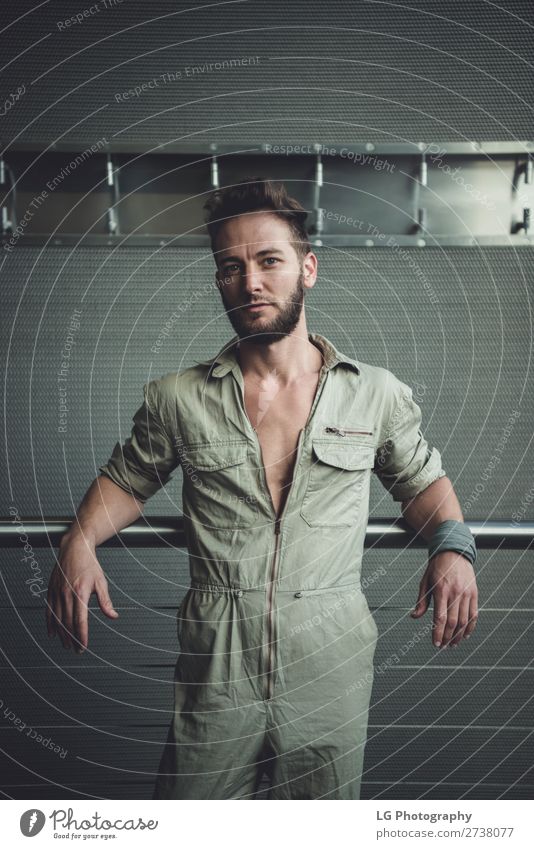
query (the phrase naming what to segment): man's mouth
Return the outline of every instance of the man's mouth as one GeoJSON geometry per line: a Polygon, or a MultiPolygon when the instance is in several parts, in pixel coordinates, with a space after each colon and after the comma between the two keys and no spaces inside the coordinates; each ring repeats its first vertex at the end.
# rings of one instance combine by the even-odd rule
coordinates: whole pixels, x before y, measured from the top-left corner
{"type": "Polygon", "coordinates": [[[254,311],[265,307],[270,305],[272,305],[267,302],[257,302],[249,304],[243,306],[242,309],[254,311]]]}

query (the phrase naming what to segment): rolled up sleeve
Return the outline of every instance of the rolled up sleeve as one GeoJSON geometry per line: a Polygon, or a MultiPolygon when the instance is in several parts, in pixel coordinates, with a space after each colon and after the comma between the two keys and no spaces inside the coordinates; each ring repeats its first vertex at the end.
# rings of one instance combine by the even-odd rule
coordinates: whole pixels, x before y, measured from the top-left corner
{"type": "Polygon", "coordinates": [[[414,400],[411,388],[405,384],[401,384],[400,396],[394,409],[387,427],[387,437],[376,453],[374,471],[382,484],[391,494],[394,500],[401,502],[415,497],[433,482],[447,474],[443,468],[441,455],[437,448],[429,446],[421,430],[421,409],[414,400]]]}
{"type": "Polygon", "coordinates": [[[107,463],[99,467],[101,474],[105,475],[140,501],[144,503],[170,480],[172,471],[179,465],[179,457],[172,440],[165,428],[158,412],[157,395],[157,379],[143,385],[144,401],[133,417],[133,425],[130,436],[122,443],[117,442],[107,463]]]}

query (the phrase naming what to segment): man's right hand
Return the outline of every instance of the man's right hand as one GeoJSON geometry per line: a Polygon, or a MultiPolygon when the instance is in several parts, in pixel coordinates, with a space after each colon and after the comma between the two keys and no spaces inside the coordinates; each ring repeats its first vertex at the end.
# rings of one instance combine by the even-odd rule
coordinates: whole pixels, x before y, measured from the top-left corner
{"type": "Polygon", "coordinates": [[[67,533],[60,542],[58,561],[51,574],[48,587],[46,618],[48,634],[51,638],[58,633],[65,649],[73,647],[79,655],[88,645],[88,602],[92,593],[96,593],[101,610],[107,617],[116,618],[120,615],[114,608],[108,592],[108,583],[96,556],[96,550],[89,540],[80,535],[71,536],[67,533]]]}

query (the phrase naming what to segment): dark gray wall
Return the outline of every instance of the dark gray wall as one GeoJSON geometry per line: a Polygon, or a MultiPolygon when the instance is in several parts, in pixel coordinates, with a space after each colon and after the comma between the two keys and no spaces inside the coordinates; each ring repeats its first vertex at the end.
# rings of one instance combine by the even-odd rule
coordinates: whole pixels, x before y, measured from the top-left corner
{"type": "MultiPolygon", "coordinates": [[[[3,479],[3,504],[15,504],[22,515],[71,515],[100,463],[105,461],[116,439],[126,437],[144,379],[187,366],[215,351],[233,333],[210,284],[214,264],[202,250],[164,250],[151,257],[146,250],[64,249],[18,249],[4,265],[6,317],[14,324],[7,376],[9,472],[3,479]],[[68,380],[67,432],[59,435],[56,372],[69,317],[76,306],[82,313],[68,380]],[[149,351],[170,312],[190,304],[157,357],[149,351]]],[[[361,360],[386,366],[414,387],[420,398],[427,438],[442,450],[444,466],[455,485],[467,519],[506,518],[517,512],[531,485],[532,394],[527,392],[529,335],[528,290],[533,281],[527,253],[504,249],[410,250],[402,260],[386,249],[333,251],[319,249],[320,277],[306,304],[309,325],[361,360]],[[432,304],[421,281],[431,280],[437,302],[432,304]],[[493,455],[501,460],[488,475],[485,470],[493,455]],[[509,434],[502,431],[516,410],[509,434]]],[[[407,618],[425,563],[423,551],[403,552],[368,551],[365,558],[366,592],[380,630],[367,757],[365,795],[459,797],[529,797],[532,670],[532,562],[522,553],[481,551],[477,562],[481,613],[476,635],[454,652],[436,653],[429,644],[430,613],[416,625],[407,618]]],[[[46,637],[43,604],[33,598],[25,581],[32,571],[21,561],[22,551],[9,549],[3,556],[4,599],[1,622],[5,703],[26,723],[40,726],[69,753],[63,759],[23,736],[5,720],[1,732],[7,751],[21,763],[10,763],[4,781],[9,795],[66,796],[72,791],[108,796],[148,795],[172,707],[172,674],[177,649],[174,612],[188,584],[185,552],[161,549],[99,550],[120,620],[106,621],[93,600],[89,651],[80,659],[46,637]]],[[[147,504],[147,515],[176,514],[180,504],[180,473],[147,504]]],[[[398,507],[373,479],[371,517],[398,516],[398,507]]],[[[53,566],[53,551],[40,549],[36,556],[45,577],[53,566]]]]}
{"type": "MultiPolygon", "coordinates": [[[[76,12],[71,3],[52,3],[11,27],[3,49],[12,52],[7,88],[26,81],[29,89],[0,125],[4,139],[49,142],[63,134],[83,146],[102,135],[151,144],[199,131],[201,139],[239,142],[270,140],[512,139],[532,136],[531,87],[527,86],[530,34],[520,16],[534,17],[528,3],[513,3],[514,16],[486,3],[411,4],[419,13],[383,3],[230,4],[146,24],[147,3],[125,2],[120,11],[107,11],[61,34],[53,23],[76,12]],[[117,107],[113,94],[173,68],[255,53],[262,64],[246,71],[232,70],[156,91],[117,107]],[[51,36],[16,60],[23,49],[50,32],[51,36]],[[28,83],[57,64],[40,82],[28,83]]],[[[188,366],[216,350],[233,333],[212,287],[213,259],[201,249],[34,248],[22,240],[1,266],[8,465],[2,479],[2,515],[14,504],[23,516],[71,514],[117,439],[126,437],[146,379],[188,366]],[[58,434],[57,372],[72,309],[82,309],[69,372],[67,432],[58,434]],[[158,356],[149,351],[170,313],[189,304],[158,356]]],[[[318,284],[305,303],[309,326],[361,360],[387,367],[418,391],[427,439],[442,450],[444,467],[456,486],[466,519],[534,518],[532,504],[524,501],[532,485],[531,249],[322,249],[318,284]]],[[[172,674],[176,656],[175,611],[188,583],[185,552],[145,548],[99,551],[120,620],[107,620],[92,602],[89,651],[80,658],[46,637],[44,604],[32,597],[26,581],[30,574],[19,547],[2,553],[0,737],[3,793],[16,798],[149,797],[172,709],[172,674]],[[63,758],[19,732],[4,707],[67,751],[63,758]]],[[[434,652],[429,637],[430,613],[416,625],[408,617],[425,563],[424,552],[367,551],[364,574],[373,579],[366,592],[380,630],[363,796],[383,798],[532,798],[532,557],[522,553],[480,551],[477,563],[481,611],[477,634],[455,651],[434,652]]],[[[180,507],[180,473],[148,504],[147,515],[176,514],[180,507]]],[[[374,480],[370,516],[397,516],[398,507],[374,480]]],[[[46,583],[55,558],[52,549],[35,552],[46,583]]],[[[178,8],[173,2],[149,4],[162,15],[178,8]]],[[[24,10],[13,3],[13,19],[24,10]]]]}
{"type": "MultiPolygon", "coordinates": [[[[3,63],[14,60],[5,70],[6,89],[25,84],[27,91],[0,130],[3,140],[73,140],[81,143],[105,135],[125,141],[160,143],[191,136],[218,142],[345,140],[351,141],[525,139],[532,135],[532,7],[528,0],[505,3],[412,0],[409,5],[371,0],[338,0],[334,2],[237,0],[214,4],[189,2],[125,0],[119,7],[103,10],[68,28],[59,29],[65,19],[93,4],[55,0],[8,29],[3,38],[3,63]],[[115,95],[158,76],[179,72],[181,77],[126,101],[116,101],[115,95]],[[258,55],[259,64],[196,73],[185,69],[219,61],[258,55]]],[[[36,3],[6,2],[12,21],[36,3]]]]}

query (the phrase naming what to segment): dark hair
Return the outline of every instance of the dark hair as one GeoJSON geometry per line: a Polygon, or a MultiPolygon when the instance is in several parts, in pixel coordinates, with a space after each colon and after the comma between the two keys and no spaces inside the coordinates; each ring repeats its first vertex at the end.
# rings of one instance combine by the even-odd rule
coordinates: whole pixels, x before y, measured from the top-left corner
{"type": "Polygon", "coordinates": [[[216,255],[216,241],[219,231],[227,219],[243,214],[265,210],[270,211],[288,224],[293,238],[291,242],[299,258],[302,259],[312,250],[305,224],[307,212],[296,199],[289,196],[283,183],[275,183],[263,177],[255,176],[245,178],[238,183],[212,192],[203,207],[207,212],[206,222],[213,254],[216,255]]]}

